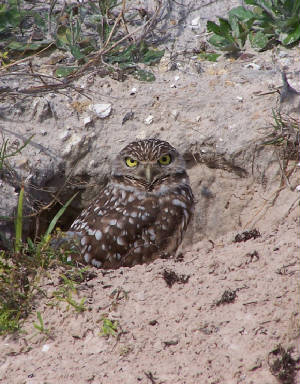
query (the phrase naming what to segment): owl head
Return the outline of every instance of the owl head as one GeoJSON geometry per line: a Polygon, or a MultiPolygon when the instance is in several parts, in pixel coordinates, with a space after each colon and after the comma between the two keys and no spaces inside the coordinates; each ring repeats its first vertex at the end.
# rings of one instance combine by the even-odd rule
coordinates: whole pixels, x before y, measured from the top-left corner
{"type": "Polygon", "coordinates": [[[149,188],[165,181],[178,180],[183,177],[186,177],[185,164],[183,158],[174,147],[169,144],[168,142],[156,139],[146,139],[133,142],[123,148],[115,160],[112,169],[112,176],[113,178],[131,181],[140,186],[149,188]]]}

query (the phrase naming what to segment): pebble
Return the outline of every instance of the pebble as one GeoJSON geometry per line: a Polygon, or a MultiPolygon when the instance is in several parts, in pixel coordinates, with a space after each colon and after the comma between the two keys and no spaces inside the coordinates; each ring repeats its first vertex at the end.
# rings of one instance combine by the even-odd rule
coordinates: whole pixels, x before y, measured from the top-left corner
{"type": "Polygon", "coordinates": [[[89,107],[89,109],[93,112],[100,118],[105,118],[109,116],[111,112],[112,107],[110,103],[100,103],[98,104],[91,104],[89,107]]]}
{"type": "Polygon", "coordinates": [[[87,116],[83,118],[83,122],[85,127],[91,123],[93,122],[91,121],[93,121],[91,116],[87,116]]]}
{"type": "Polygon", "coordinates": [[[146,125],[148,125],[152,124],[152,123],[154,119],[155,118],[151,115],[149,115],[144,121],[146,125]]]}
{"type": "Polygon", "coordinates": [[[198,27],[199,29],[201,21],[201,17],[199,16],[195,18],[191,21],[191,26],[195,28],[196,27],[198,27]]]}
{"type": "Polygon", "coordinates": [[[43,352],[48,352],[50,348],[50,345],[46,344],[44,346],[43,344],[42,351],[43,352]]]}
{"type": "Polygon", "coordinates": [[[171,114],[174,118],[174,120],[177,120],[179,113],[177,110],[173,110],[172,109],[171,114]]]}
{"type": "Polygon", "coordinates": [[[251,68],[256,70],[260,70],[261,68],[261,66],[253,62],[248,64],[247,65],[246,63],[245,68],[251,68]]]}

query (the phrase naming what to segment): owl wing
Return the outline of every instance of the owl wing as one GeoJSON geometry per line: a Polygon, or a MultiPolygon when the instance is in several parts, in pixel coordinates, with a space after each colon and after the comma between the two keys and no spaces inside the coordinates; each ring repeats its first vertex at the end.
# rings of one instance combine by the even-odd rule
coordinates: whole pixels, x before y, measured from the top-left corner
{"type": "MultiPolygon", "coordinates": [[[[144,262],[141,248],[149,248],[143,237],[145,230],[154,224],[160,207],[150,198],[142,198],[137,194],[108,185],[99,193],[99,197],[90,206],[84,210],[71,226],[70,231],[75,234],[80,240],[79,244],[80,252],[86,262],[102,268],[117,268],[121,266],[130,266],[139,263],[144,262]]],[[[144,256],[147,257],[147,251],[144,256]]]]}

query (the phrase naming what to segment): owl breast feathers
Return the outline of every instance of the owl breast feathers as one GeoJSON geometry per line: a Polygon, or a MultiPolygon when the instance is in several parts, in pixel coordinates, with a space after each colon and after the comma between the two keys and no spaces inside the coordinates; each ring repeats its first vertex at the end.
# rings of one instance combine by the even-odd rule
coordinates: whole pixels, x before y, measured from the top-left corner
{"type": "Polygon", "coordinates": [[[99,193],[95,201],[75,220],[67,234],[69,238],[77,239],[80,255],[86,263],[90,263],[97,267],[110,269],[122,266],[130,266],[149,262],[161,256],[170,256],[175,253],[182,240],[184,234],[190,221],[194,207],[194,200],[183,158],[168,142],[155,139],[148,139],[130,143],[119,154],[114,161],[108,183],[99,193]]]}

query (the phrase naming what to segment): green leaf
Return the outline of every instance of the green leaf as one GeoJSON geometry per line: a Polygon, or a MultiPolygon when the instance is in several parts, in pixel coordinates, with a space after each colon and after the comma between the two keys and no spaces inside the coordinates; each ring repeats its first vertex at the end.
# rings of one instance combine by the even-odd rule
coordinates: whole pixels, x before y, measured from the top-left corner
{"type": "Polygon", "coordinates": [[[295,30],[291,33],[288,34],[288,36],[281,40],[279,41],[281,41],[283,45],[289,45],[294,43],[300,40],[300,23],[295,30]]]}
{"type": "Polygon", "coordinates": [[[199,59],[201,60],[205,60],[213,62],[217,62],[218,57],[222,55],[215,53],[200,53],[198,56],[199,59]]]}
{"type": "Polygon", "coordinates": [[[152,82],[155,81],[155,77],[153,73],[144,70],[138,69],[133,72],[133,77],[140,81],[152,82]]]}
{"type": "Polygon", "coordinates": [[[60,26],[57,31],[56,36],[56,44],[57,48],[59,48],[66,49],[66,48],[69,44],[69,42],[67,38],[67,29],[69,29],[65,26],[60,26]]]}
{"type": "Polygon", "coordinates": [[[226,37],[227,39],[233,42],[234,40],[232,36],[232,28],[228,20],[227,20],[223,18],[219,18],[220,25],[220,29],[221,35],[222,36],[226,37]]]}
{"type": "Polygon", "coordinates": [[[217,35],[213,35],[208,41],[209,43],[213,45],[219,49],[223,51],[234,52],[239,50],[238,46],[236,44],[231,41],[227,39],[217,35]]]}
{"type": "Polygon", "coordinates": [[[208,32],[212,32],[216,34],[217,35],[222,36],[221,29],[220,31],[220,26],[219,26],[214,22],[210,21],[207,21],[207,30],[208,32]]]}
{"type": "Polygon", "coordinates": [[[73,73],[78,67],[73,66],[71,67],[59,67],[55,72],[55,76],[60,78],[62,77],[66,77],[73,73]]]}
{"type": "Polygon", "coordinates": [[[22,243],[22,232],[23,212],[23,204],[24,190],[24,186],[22,186],[20,192],[18,201],[17,214],[15,225],[15,231],[16,235],[15,242],[15,252],[18,253],[20,252],[22,243]]]}
{"type": "Polygon", "coordinates": [[[250,11],[245,9],[243,6],[238,6],[240,7],[233,8],[233,9],[229,11],[228,15],[237,17],[240,21],[247,21],[254,18],[255,17],[254,13],[250,11]]]}
{"type": "Polygon", "coordinates": [[[250,43],[253,48],[257,50],[262,50],[266,48],[268,44],[269,40],[267,36],[261,31],[259,31],[255,33],[253,32],[250,33],[249,36],[250,43]]]}
{"type": "Polygon", "coordinates": [[[22,52],[27,51],[38,51],[38,50],[46,47],[49,43],[48,41],[46,42],[32,43],[22,42],[12,41],[6,48],[12,51],[18,51],[22,52]]]}
{"type": "Polygon", "coordinates": [[[79,193],[76,193],[70,198],[58,212],[52,220],[49,225],[47,229],[38,246],[38,250],[39,252],[42,248],[44,244],[46,244],[49,238],[49,237],[53,230],[57,222],[61,216],[62,216],[66,209],[77,195],[79,193]]]}
{"type": "Polygon", "coordinates": [[[71,53],[74,57],[74,58],[78,60],[84,58],[85,56],[81,51],[79,47],[75,45],[71,45],[70,47],[70,51],[71,53]]]}
{"type": "Polygon", "coordinates": [[[165,50],[154,50],[148,49],[147,51],[142,58],[142,62],[147,65],[151,65],[159,62],[162,57],[163,57],[165,50]]]}

